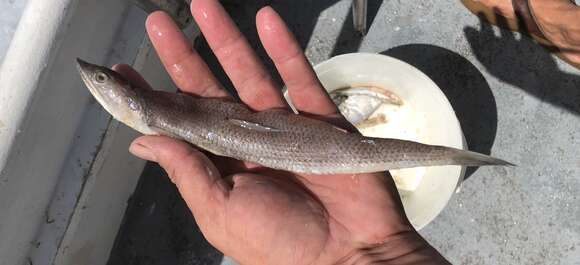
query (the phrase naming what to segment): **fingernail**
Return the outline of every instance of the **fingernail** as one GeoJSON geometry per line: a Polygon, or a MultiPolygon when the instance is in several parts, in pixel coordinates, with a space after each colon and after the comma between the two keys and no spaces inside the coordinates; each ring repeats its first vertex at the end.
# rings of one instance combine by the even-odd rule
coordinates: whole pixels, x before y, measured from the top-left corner
{"type": "Polygon", "coordinates": [[[150,148],[143,144],[138,142],[134,142],[130,145],[129,150],[129,152],[138,157],[142,159],[157,162],[157,160],[154,153],[150,148]]]}
{"type": "Polygon", "coordinates": [[[273,11],[274,11],[272,7],[268,5],[265,6],[260,9],[263,10],[268,10],[268,12],[273,11]]]}

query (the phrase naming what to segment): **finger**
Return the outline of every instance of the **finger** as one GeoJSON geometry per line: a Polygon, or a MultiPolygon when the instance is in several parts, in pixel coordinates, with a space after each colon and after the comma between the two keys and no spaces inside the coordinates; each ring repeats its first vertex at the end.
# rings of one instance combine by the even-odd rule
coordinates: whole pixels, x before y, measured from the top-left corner
{"type": "Polygon", "coordinates": [[[258,33],[261,41],[265,49],[269,56],[273,61],[287,88],[293,104],[300,111],[325,116],[337,114],[338,110],[322,86],[298,43],[281,18],[271,7],[264,7],[258,13],[256,19],[258,33]]]}
{"type": "Polygon", "coordinates": [[[353,133],[359,133],[358,129],[344,118],[341,113],[334,113],[336,114],[324,115],[316,115],[310,114],[305,116],[307,116],[315,119],[324,121],[346,130],[353,133]]]}
{"type": "Polygon", "coordinates": [[[234,85],[241,99],[250,107],[256,110],[262,110],[281,107],[286,107],[279,90],[253,50],[219,2],[215,0],[197,0],[191,2],[191,10],[194,17],[209,45],[228,76],[234,85]]]}
{"type": "Polygon", "coordinates": [[[210,153],[205,153],[210,159],[214,164],[219,165],[220,174],[223,176],[226,176],[241,172],[254,172],[264,167],[258,164],[252,163],[253,162],[242,161],[235,159],[227,157],[215,155],[210,153]]]}
{"type": "Polygon", "coordinates": [[[185,92],[204,97],[225,97],[229,96],[227,92],[221,88],[221,86],[206,64],[192,47],[188,40],[168,14],[161,11],[157,11],[148,16],[146,23],[147,32],[161,60],[172,79],[179,88],[185,92]]]}
{"type": "Polygon", "coordinates": [[[229,190],[226,184],[221,179],[219,172],[210,160],[200,152],[184,142],[169,137],[159,136],[142,136],[133,141],[129,149],[131,153],[144,159],[154,161],[160,164],[168,174],[173,183],[176,185],[181,195],[196,218],[203,222],[207,219],[213,219],[216,223],[219,219],[220,209],[223,209],[224,203],[229,190]]]}
{"type": "Polygon", "coordinates": [[[501,15],[500,16],[501,12],[496,8],[494,8],[494,13],[496,17],[497,24],[500,36],[501,37],[505,38],[507,40],[511,40],[515,39],[515,34],[511,31],[509,29],[508,22],[505,16],[501,15]]]}
{"type": "Polygon", "coordinates": [[[486,21],[485,16],[483,13],[478,13],[478,16],[480,24],[480,29],[481,35],[486,36],[494,37],[494,33],[491,24],[486,21]]]}
{"type": "Polygon", "coordinates": [[[147,89],[152,90],[152,88],[142,76],[135,70],[130,66],[125,64],[117,64],[112,67],[114,71],[120,74],[129,81],[130,84],[139,88],[147,89]]]}

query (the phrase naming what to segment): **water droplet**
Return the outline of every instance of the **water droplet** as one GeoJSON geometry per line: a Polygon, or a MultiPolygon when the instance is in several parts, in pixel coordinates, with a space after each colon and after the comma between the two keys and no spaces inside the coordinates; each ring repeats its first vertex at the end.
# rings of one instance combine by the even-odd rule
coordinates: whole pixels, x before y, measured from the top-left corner
{"type": "Polygon", "coordinates": [[[134,111],[137,111],[139,108],[139,106],[133,99],[129,98],[128,97],[129,108],[134,111]]]}
{"type": "Polygon", "coordinates": [[[212,132],[208,132],[207,135],[207,139],[212,140],[214,140],[217,136],[216,134],[212,132]]]}
{"type": "Polygon", "coordinates": [[[214,177],[214,172],[210,166],[209,165],[205,165],[205,170],[207,174],[210,178],[213,177],[214,177]]]}
{"type": "Polygon", "coordinates": [[[152,203],[150,207],[149,208],[148,215],[152,215],[154,212],[156,207],[156,203],[152,203]]]}
{"type": "Polygon", "coordinates": [[[370,144],[372,145],[375,145],[375,141],[371,139],[364,139],[360,141],[363,143],[370,144]]]}
{"type": "Polygon", "coordinates": [[[174,74],[179,74],[183,72],[184,70],[183,66],[180,64],[174,64],[170,67],[172,67],[174,74]]]}

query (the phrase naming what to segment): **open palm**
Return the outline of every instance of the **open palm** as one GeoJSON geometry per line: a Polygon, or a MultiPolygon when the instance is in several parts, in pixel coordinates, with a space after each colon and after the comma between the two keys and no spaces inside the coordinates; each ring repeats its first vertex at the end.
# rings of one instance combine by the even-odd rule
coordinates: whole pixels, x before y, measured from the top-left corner
{"type": "MultiPolygon", "coordinates": [[[[273,170],[249,163],[202,153],[184,142],[161,136],[144,136],[135,140],[131,147],[131,152],[145,159],[158,162],[168,173],[191,210],[204,235],[214,246],[243,264],[328,264],[394,260],[427,246],[405,218],[400,200],[392,179],[385,173],[346,175],[307,175],[273,170]]],[[[242,101],[256,111],[288,107],[275,84],[247,42],[217,0],[199,0],[192,3],[192,13],[210,46],[234,85],[242,101]]],[[[256,19],[258,32],[262,43],[283,79],[296,108],[304,114],[311,115],[350,129],[320,84],[299,46],[279,16],[268,6],[258,12],[256,19]]],[[[228,101],[229,96],[169,16],[161,11],[150,15],[147,21],[148,33],[165,67],[181,91],[199,97],[218,97],[228,101]]],[[[134,71],[125,65],[118,65],[114,68],[137,86],[148,87],[147,83],[134,71]]]]}

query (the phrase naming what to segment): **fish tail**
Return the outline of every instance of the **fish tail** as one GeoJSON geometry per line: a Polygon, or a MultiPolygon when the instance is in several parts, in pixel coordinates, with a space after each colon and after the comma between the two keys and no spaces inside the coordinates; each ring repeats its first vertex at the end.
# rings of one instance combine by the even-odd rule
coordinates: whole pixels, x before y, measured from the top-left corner
{"type": "Polygon", "coordinates": [[[451,160],[452,164],[468,166],[477,166],[492,165],[515,166],[515,164],[508,162],[504,160],[493,157],[486,155],[470,151],[449,148],[450,153],[449,158],[451,160]]]}

